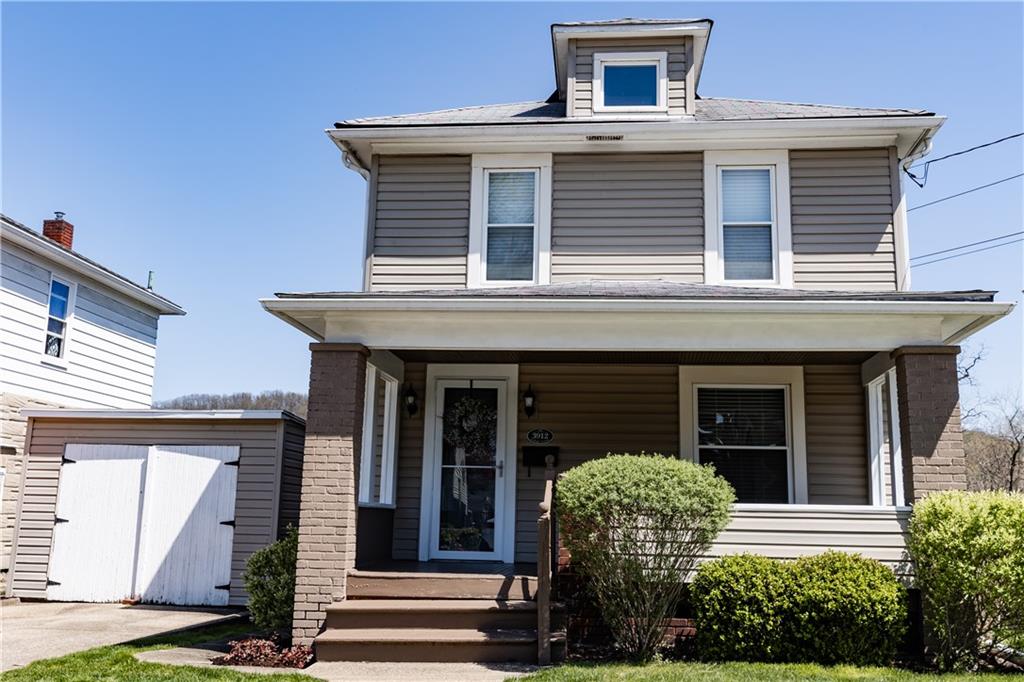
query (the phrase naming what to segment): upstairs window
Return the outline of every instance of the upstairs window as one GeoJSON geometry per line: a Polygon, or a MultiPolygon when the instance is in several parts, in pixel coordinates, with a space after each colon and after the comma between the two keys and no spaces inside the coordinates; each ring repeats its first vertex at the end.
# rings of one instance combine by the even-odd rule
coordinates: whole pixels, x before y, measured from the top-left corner
{"type": "Polygon", "coordinates": [[[790,216],[788,152],[782,151],[718,152],[710,151],[704,153],[705,208],[705,283],[712,284],[793,287],[793,269],[790,216]]]}
{"type": "Polygon", "coordinates": [[[53,278],[51,282],[48,303],[48,316],[45,340],[43,352],[48,358],[61,359],[65,357],[68,323],[68,319],[71,310],[72,288],[69,283],[53,278]]]}
{"type": "Polygon", "coordinates": [[[600,53],[594,55],[593,70],[594,112],[667,112],[667,52],[647,52],[643,53],[600,53]]]}

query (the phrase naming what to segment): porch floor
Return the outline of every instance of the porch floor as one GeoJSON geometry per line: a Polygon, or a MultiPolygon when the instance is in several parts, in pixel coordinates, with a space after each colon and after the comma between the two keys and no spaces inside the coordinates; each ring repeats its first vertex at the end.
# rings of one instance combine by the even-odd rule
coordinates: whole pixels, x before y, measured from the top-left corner
{"type": "Polygon", "coordinates": [[[506,577],[524,576],[536,577],[537,572],[535,564],[525,563],[508,564],[499,562],[475,561],[435,560],[425,562],[406,560],[375,560],[356,563],[356,570],[362,572],[407,574],[408,573],[457,575],[475,574],[482,575],[498,575],[506,577]]]}

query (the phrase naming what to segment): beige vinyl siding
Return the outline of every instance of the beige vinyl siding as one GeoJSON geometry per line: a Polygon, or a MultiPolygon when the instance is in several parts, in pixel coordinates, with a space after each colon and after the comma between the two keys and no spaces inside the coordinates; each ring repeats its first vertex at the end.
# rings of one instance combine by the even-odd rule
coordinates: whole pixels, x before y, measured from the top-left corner
{"type": "Polygon", "coordinates": [[[812,504],[870,504],[868,478],[866,396],[860,377],[859,365],[808,365],[804,367],[805,413],[808,483],[808,501],[812,504]]]}
{"type": "MultiPolygon", "coordinates": [[[[289,437],[291,453],[287,460],[282,460],[281,420],[256,421],[242,420],[210,421],[76,420],[32,419],[29,441],[24,490],[19,514],[11,588],[14,595],[29,598],[45,598],[48,566],[62,456],[67,443],[98,443],[152,445],[199,444],[240,446],[240,462],[237,480],[231,574],[230,605],[243,605],[247,599],[241,575],[250,554],[276,540],[280,520],[274,514],[297,516],[291,508],[295,501],[278,499],[283,468],[289,470],[288,478],[296,479],[295,439],[300,436],[293,430],[289,437]]],[[[291,427],[305,430],[298,422],[291,427]]]]}
{"type": "Polygon", "coordinates": [[[893,218],[898,197],[894,197],[889,149],[873,149],[811,150],[790,152],[792,235],[795,287],[807,289],[873,290],[897,290],[893,218]]]}
{"type": "Polygon", "coordinates": [[[593,69],[595,53],[662,51],[668,54],[668,115],[678,116],[693,112],[687,112],[687,81],[688,61],[687,36],[673,39],[656,38],[634,39],[574,39],[575,61],[569,65],[572,109],[569,115],[586,117],[593,116],[593,69]]]}
{"type": "Polygon", "coordinates": [[[42,361],[47,321],[51,266],[43,259],[6,242],[0,250],[0,306],[3,323],[0,327],[0,372],[3,376],[3,390],[49,403],[71,407],[148,408],[151,402],[156,353],[157,321],[156,311],[140,308],[98,284],[59,272],[55,273],[60,279],[76,285],[74,307],[68,322],[65,350],[66,368],[42,361]]]}
{"type": "Polygon", "coordinates": [[[529,419],[521,413],[518,418],[517,484],[515,558],[517,562],[536,562],[536,531],[537,509],[543,490],[543,469],[536,468],[531,472],[521,465],[521,447],[526,444],[526,432],[536,428],[546,428],[555,435],[551,445],[560,446],[558,466],[560,472],[591,459],[602,457],[611,452],[679,454],[678,369],[677,365],[601,364],[524,364],[520,366],[519,381],[521,389],[531,384],[537,396],[537,412],[529,419]]]}
{"type": "Polygon", "coordinates": [[[423,407],[426,393],[426,363],[406,363],[404,374],[405,385],[411,387],[418,395],[419,411],[411,418],[402,404],[399,410],[399,433],[397,447],[397,469],[398,475],[393,526],[392,557],[401,560],[416,560],[418,556],[418,543],[423,453],[424,421],[423,407]]]}
{"type": "Polygon", "coordinates": [[[552,231],[551,261],[553,282],[592,279],[635,279],[654,278],[697,283],[703,281],[703,246],[704,240],[702,155],[698,153],[644,154],[556,154],[553,163],[552,231]]]}
{"type": "Polygon", "coordinates": [[[370,201],[373,217],[371,228],[372,250],[369,282],[371,290],[392,290],[455,287],[465,287],[469,227],[471,156],[378,156],[374,165],[376,174],[370,183],[375,192],[370,201]]]}

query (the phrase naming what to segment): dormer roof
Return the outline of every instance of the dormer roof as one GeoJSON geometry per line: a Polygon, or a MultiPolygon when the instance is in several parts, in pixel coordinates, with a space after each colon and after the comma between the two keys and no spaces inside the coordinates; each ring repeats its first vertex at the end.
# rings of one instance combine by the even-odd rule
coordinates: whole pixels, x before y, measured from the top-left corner
{"type": "Polygon", "coordinates": [[[693,36],[694,88],[698,86],[713,21],[707,18],[691,19],[651,19],[624,18],[612,20],[556,23],[551,26],[552,43],[555,71],[557,100],[566,100],[569,45],[570,39],[603,38],[631,38],[693,36]]]}

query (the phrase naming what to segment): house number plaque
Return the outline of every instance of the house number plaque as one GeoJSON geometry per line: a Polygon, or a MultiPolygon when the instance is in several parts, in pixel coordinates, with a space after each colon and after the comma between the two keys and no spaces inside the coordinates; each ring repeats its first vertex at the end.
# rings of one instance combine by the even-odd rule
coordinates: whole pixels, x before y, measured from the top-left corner
{"type": "Polygon", "coordinates": [[[527,434],[527,438],[528,442],[536,444],[545,444],[551,442],[554,438],[554,434],[549,430],[541,428],[537,428],[529,431],[527,434]]]}

